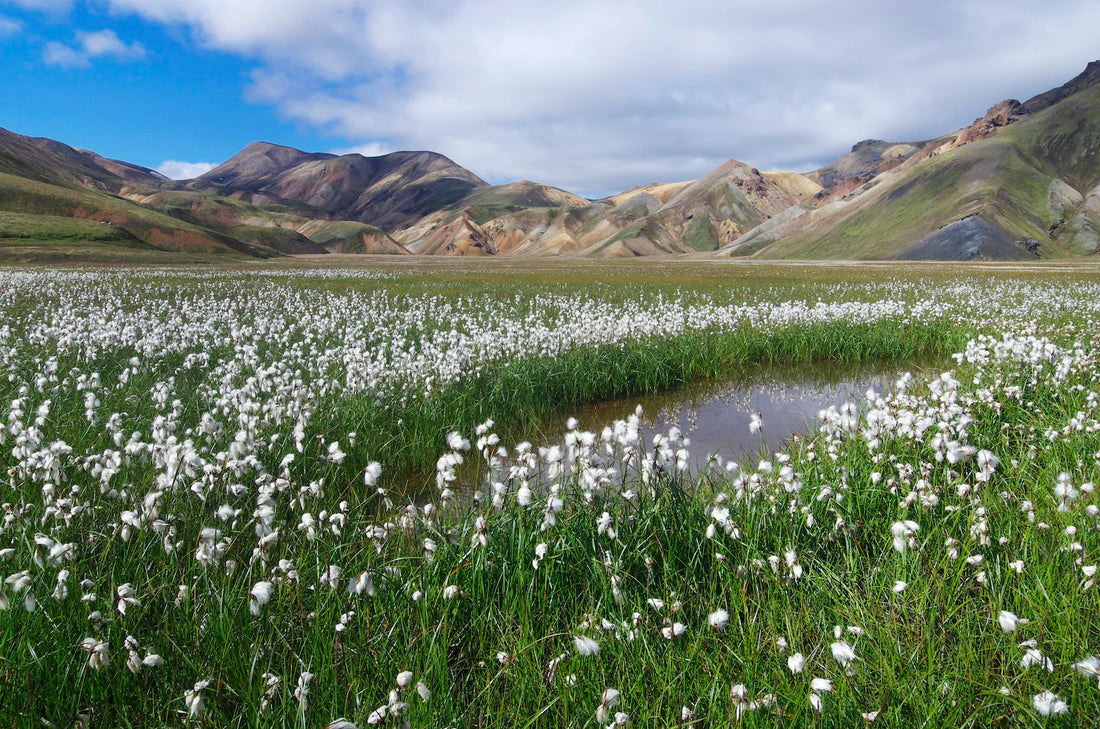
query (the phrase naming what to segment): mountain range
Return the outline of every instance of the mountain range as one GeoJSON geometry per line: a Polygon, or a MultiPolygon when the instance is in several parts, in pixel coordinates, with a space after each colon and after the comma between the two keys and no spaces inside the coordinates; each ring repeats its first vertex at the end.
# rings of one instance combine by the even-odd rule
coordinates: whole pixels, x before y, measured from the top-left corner
{"type": "Polygon", "coordinates": [[[439,153],[405,151],[374,157],[312,153],[257,141],[197,179],[174,182],[145,167],[107,158],[48,139],[28,137],[0,129],[0,261],[195,260],[329,253],[448,255],[563,255],[601,258],[667,255],[808,259],[1016,260],[1084,256],[1100,251],[1100,62],[1093,62],[1075,79],[1026,101],[1002,100],[968,126],[933,139],[904,142],[862,140],[841,158],[812,172],[762,172],[733,158],[699,180],[644,185],[597,201],[529,180],[494,186],[439,153]]]}

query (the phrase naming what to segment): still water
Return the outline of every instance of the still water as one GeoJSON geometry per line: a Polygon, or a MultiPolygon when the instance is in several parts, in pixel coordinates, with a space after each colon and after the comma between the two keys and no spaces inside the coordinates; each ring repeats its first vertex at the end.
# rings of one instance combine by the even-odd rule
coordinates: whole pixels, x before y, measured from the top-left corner
{"type": "MultiPolygon", "coordinates": [[[[693,471],[705,469],[710,456],[715,453],[723,463],[729,460],[737,462],[780,450],[792,435],[804,433],[816,427],[817,412],[829,406],[852,402],[863,408],[867,389],[873,388],[879,393],[892,390],[899,377],[908,370],[918,380],[930,378],[939,371],[934,363],[900,364],[896,362],[840,365],[826,362],[809,365],[761,367],[746,377],[716,382],[704,382],[653,395],[638,396],[584,406],[575,413],[579,429],[600,433],[604,427],[633,413],[639,404],[643,410],[642,421],[647,444],[655,433],[666,433],[670,427],[677,426],[689,440],[693,471]],[[756,434],[750,431],[750,422],[754,414],[760,418],[763,427],[756,434]]],[[[564,421],[544,424],[537,442],[558,443],[566,431],[564,421]]]]}

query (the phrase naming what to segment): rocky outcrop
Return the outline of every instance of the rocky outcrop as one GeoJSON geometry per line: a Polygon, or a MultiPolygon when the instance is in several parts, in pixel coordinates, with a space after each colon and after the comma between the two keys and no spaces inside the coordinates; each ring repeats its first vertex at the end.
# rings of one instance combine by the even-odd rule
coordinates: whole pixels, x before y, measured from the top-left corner
{"type": "Polygon", "coordinates": [[[872,139],[862,141],[854,145],[848,154],[823,167],[808,174],[807,177],[820,185],[822,189],[817,192],[813,199],[816,204],[822,204],[843,197],[878,175],[895,168],[921,152],[927,143],[890,142],[872,139]]]}

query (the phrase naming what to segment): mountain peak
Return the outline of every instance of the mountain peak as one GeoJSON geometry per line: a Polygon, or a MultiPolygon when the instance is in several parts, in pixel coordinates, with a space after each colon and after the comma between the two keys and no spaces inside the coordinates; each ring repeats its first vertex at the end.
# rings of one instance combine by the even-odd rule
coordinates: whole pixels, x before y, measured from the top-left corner
{"type": "Polygon", "coordinates": [[[1086,68],[1080,74],[1061,86],[1033,97],[1022,105],[1025,112],[1031,114],[1037,113],[1057,103],[1070,96],[1100,83],[1100,60],[1095,60],[1087,64],[1086,68]]]}
{"type": "Polygon", "coordinates": [[[277,174],[281,171],[310,159],[331,157],[333,155],[318,155],[305,152],[294,148],[263,141],[256,141],[251,143],[225,162],[204,174],[199,179],[221,186],[227,186],[235,184],[251,184],[277,174]]]}

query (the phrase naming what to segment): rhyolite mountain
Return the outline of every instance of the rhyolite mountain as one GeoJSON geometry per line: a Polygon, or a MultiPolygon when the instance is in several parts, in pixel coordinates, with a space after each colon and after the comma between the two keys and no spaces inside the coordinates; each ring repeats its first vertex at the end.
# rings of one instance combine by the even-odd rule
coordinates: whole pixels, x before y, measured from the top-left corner
{"type": "Polygon", "coordinates": [[[429,152],[399,152],[370,158],[359,154],[338,155],[305,152],[264,142],[256,142],[248,146],[232,158],[198,178],[189,186],[195,189],[212,189],[220,194],[263,206],[273,204],[299,204],[337,219],[358,221],[391,231],[439,210],[453,206],[475,189],[488,186],[485,181],[441,155],[429,152]]]}
{"type": "Polygon", "coordinates": [[[821,259],[1020,260],[1093,254],[1100,249],[1100,62],[1094,62],[1070,82],[1025,101],[999,101],[971,125],[933,139],[902,142],[864,140],[834,162],[807,173],[762,172],[733,158],[699,180],[644,185],[600,200],[585,199],[567,191],[528,181],[493,186],[444,156],[430,152],[400,152],[374,157],[312,153],[258,141],[196,180],[170,181],[154,171],[55,142],[0,130],[0,259],[142,259],[178,256],[272,256],[301,253],[369,253],[439,255],[563,255],[607,258],[671,254],[694,256],[821,259]]]}

